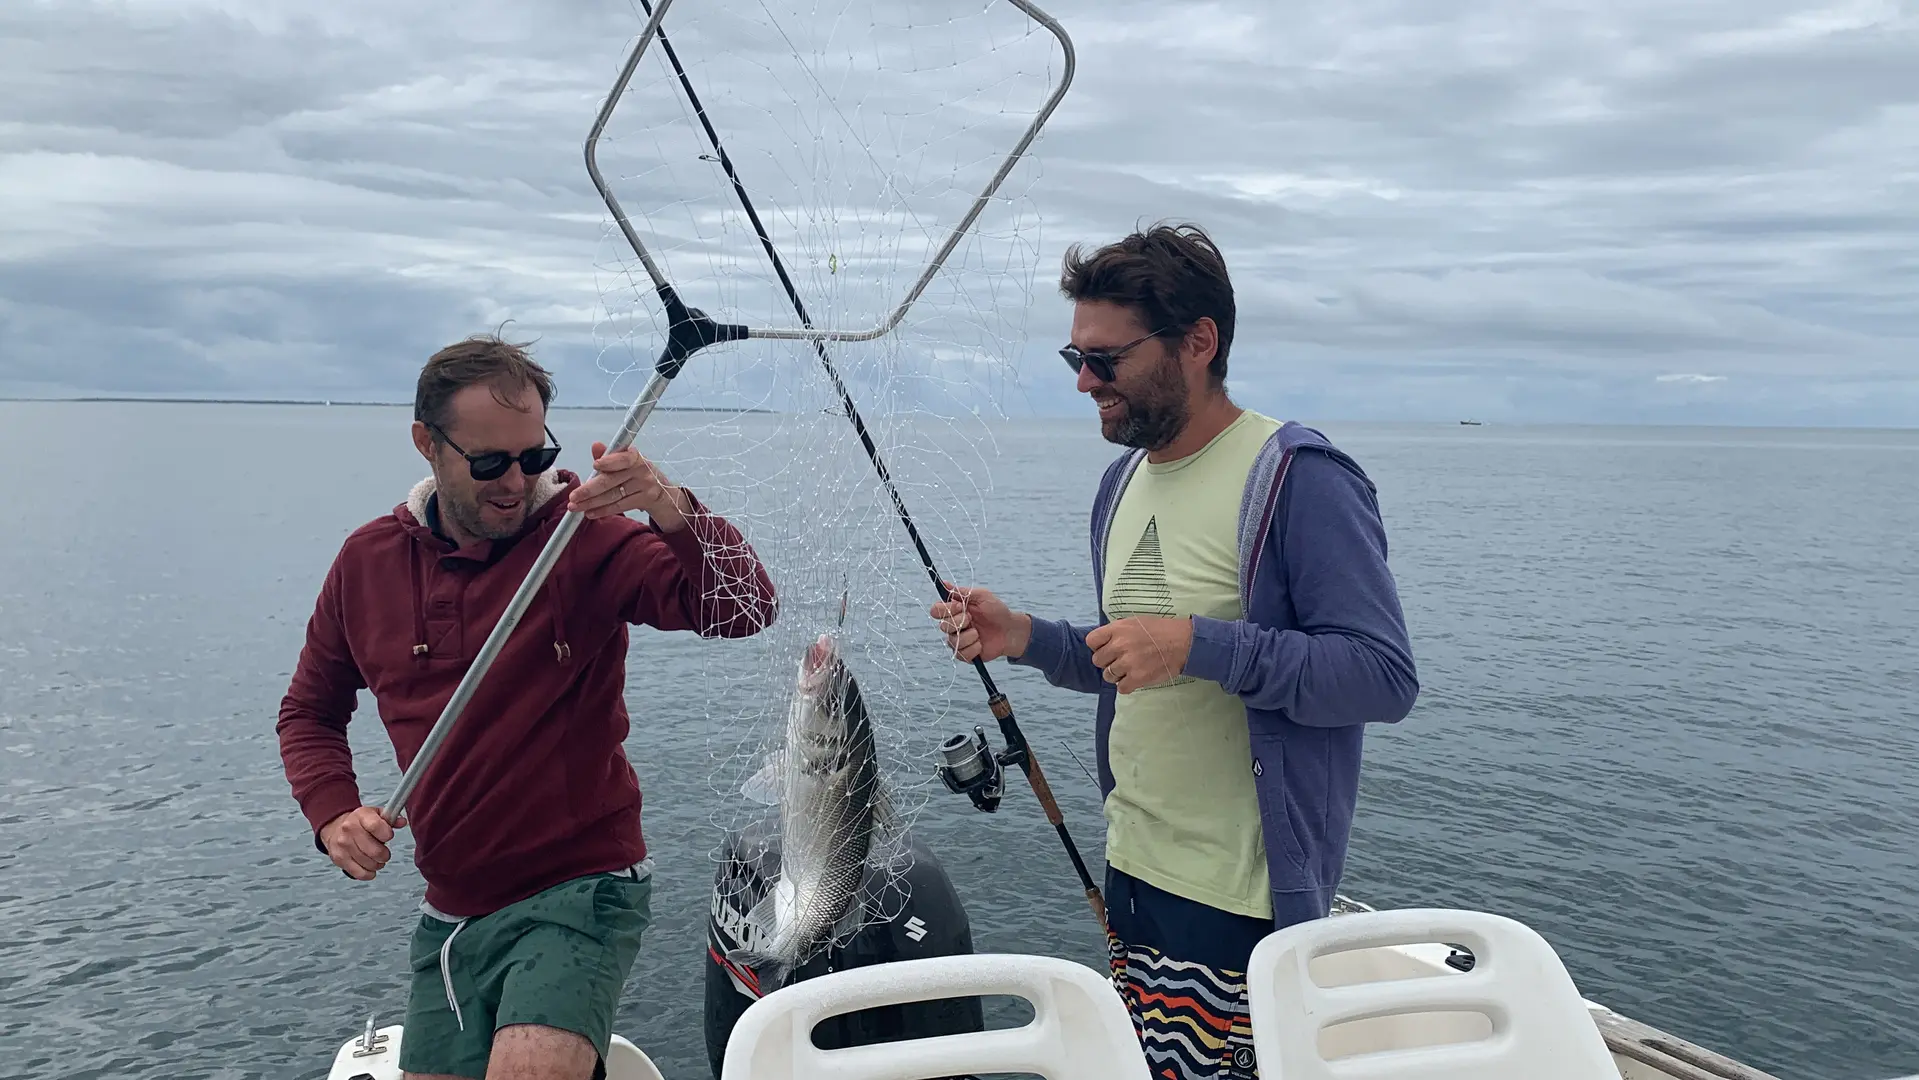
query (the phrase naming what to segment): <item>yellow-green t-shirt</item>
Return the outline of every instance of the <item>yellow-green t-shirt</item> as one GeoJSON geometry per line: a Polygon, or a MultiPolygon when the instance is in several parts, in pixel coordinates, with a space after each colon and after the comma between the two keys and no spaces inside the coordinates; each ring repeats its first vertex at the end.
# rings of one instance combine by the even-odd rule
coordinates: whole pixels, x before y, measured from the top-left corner
{"type": "MultiPolygon", "coordinates": [[[[1211,681],[1179,675],[1167,683],[1118,695],[1109,740],[1109,762],[1116,785],[1104,803],[1108,862],[1117,869],[1177,895],[1245,916],[1270,919],[1272,910],[1244,704],[1211,681]]],[[[1247,409],[1204,448],[1182,459],[1160,463],[1143,461],[1133,473],[1111,520],[1104,566],[1102,606],[1112,621],[1134,616],[1244,618],[1238,579],[1238,519],[1246,480],[1259,449],[1281,423],[1247,409]]]]}

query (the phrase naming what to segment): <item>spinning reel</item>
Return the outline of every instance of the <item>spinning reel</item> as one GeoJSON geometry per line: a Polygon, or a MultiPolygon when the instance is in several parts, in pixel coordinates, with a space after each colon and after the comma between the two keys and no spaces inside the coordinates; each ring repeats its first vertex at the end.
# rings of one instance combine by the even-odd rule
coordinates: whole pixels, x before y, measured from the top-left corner
{"type": "Polygon", "coordinates": [[[1023,749],[1012,748],[996,753],[989,744],[982,725],[975,725],[973,736],[961,734],[948,738],[939,747],[940,763],[935,767],[939,777],[948,790],[968,797],[978,811],[988,813],[996,812],[1003,797],[1005,766],[1019,764],[1024,756],[1023,749]]]}
{"type": "MultiPolygon", "coordinates": [[[[950,737],[941,744],[936,772],[949,791],[967,796],[978,811],[995,813],[1003,797],[1006,766],[1021,767],[1068,853],[1095,917],[1106,927],[1105,901],[1068,833],[1056,800],[1012,715],[1012,709],[1004,695],[995,691],[989,701],[1006,741],[1006,749],[994,752],[981,725],[975,725],[972,736],[962,734],[950,737]]],[[[984,680],[984,667],[976,658],[984,680]]]]}

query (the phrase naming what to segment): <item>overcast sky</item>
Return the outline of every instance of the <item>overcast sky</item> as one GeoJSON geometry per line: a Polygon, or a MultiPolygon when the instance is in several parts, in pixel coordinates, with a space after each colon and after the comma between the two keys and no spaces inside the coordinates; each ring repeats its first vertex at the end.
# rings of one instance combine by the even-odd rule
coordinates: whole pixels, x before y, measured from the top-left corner
{"type": "MultiPolygon", "coordinates": [[[[981,227],[912,312],[889,366],[984,390],[1004,411],[1085,414],[1058,355],[1071,313],[1054,288],[1061,249],[1163,218],[1203,223],[1227,252],[1241,307],[1230,385],[1244,404],[1298,418],[1919,424],[1919,4],[1777,0],[1456,0],[1053,2],[1078,52],[1073,87],[981,227]]],[[[407,399],[421,360],[440,344],[509,321],[560,374],[567,403],[629,400],[640,384],[605,374],[623,328],[657,308],[622,277],[608,213],[589,182],[580,145],[643,17],[613,0],[468,0],[452,5],[362,0],[13,0],[0,15],[0,394],[149,394],[407,399]]],[[[675,0],[665,23],[821,321],[860,321],[900,295],[1060,73],[1052,40],[998,0],[675,0]]],[[[603,166],[627,208],[689,294],[747,322],[793,321],[763,289],[765,264],[683,113],[648,62],[610,128],[603,166]]],[[[740,374],[799,353],[754,342],[717,350],[668,401],[690,404],[746,385],[740,374]]]]}

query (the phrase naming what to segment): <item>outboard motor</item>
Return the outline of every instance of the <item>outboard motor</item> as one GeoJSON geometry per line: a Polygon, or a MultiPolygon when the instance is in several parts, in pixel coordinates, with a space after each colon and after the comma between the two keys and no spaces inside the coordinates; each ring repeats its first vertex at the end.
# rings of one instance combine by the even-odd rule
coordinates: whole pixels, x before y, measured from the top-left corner
{"type": "MultiPolygon", "coordinates": [[[[886,920],[866,919],[866,925],[839,946],[826,948],[788,976],[793,983],[832,971],[923,957],[972,953],[973,949],[967,914],[944,869],[931,850],[909,835],[910,862],[901,880],[888,881],[883,890],[874,880],[900,871],[869,867],[861,897],[884,893],[886,920]]],[[[728,834],[712,892],[705,976],[705,1035],[710,1067],[716,1080],[720,1075],[727,1040],[741,1015],[762,993],[757,973],[726,959],[727,952],[744,944],[746,915],[779,876],[779,843],[767,825],[759,824],[728,834]]],[[[984,1030],[983,1005],[979,997],[941,999],[863,1010],[830,1019],[815,1030],[815,1045],[828,1049],[984,1030]]]]}

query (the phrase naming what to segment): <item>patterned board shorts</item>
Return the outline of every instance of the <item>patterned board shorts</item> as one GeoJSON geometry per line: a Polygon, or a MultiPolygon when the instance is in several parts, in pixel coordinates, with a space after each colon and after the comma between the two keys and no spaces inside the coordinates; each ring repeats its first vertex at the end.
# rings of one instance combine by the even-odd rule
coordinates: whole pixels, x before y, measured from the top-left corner
{"type": "Polygon", "coordinates": [[[1166,893],[1109,867],[1107,878],[1109,959],[1114,984],[1127,1006],[1153,1076],[1159,1080],[1255,1080],[1258,1076],[1245,994],[1245,958],[1272,923],[1221,912],[1166,893]]]}

